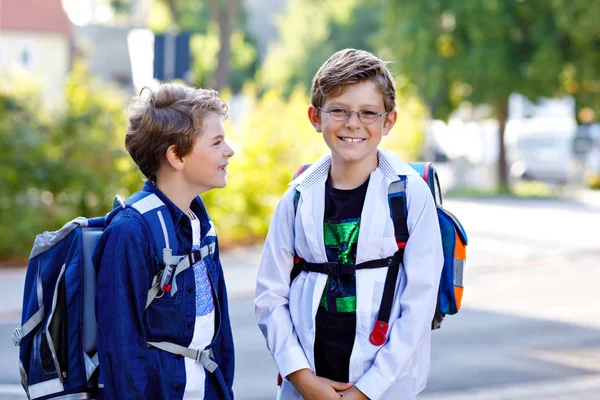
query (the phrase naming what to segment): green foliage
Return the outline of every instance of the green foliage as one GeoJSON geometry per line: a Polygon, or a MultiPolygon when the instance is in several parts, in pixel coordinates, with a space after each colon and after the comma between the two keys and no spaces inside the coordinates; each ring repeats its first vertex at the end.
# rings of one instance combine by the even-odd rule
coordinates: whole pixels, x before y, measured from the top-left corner
{"type": "Polygon", "coordinates": [[[294,173],[301,164],[313,162],[328,150],[320,134],[316,133],[309,121],[306,112],[309,102],[302,90],[295,90],[287,101],[278,92],[270,91],[258,99],[251,89],[247,89],[245,93],[250,111],[244,115],[237,127],[228,126],[228,138],[236,152],[229,165],[229,183],[225,189],[210,191],[203,195],[207,207],[219,230],[219,239],[227,245],[245,243],[264,237],[268,228],[270,217],[279,199],[286,189],[294,173]]]}
{"type": "MultiPolygon", "coordinates": [[[[218,66],[217,56],[219,51],[218,27],[212,22],[206,34],[196,34],[192,36],[190,46],[190,51],[193,57],[192,66],[192,70],[194,78],[194,84],[203,87],[213,87],[213,76],[218,66]]],[[[252,79],[256,71],[258,63],[256,48],[241,30],[235,30],[231,36],[232,56],[230,61],[232,69],[232,78],[230,88],[235,94],[242,90],[244,84],[252,79]]]]}
{"type": "Polygon", "coordinates": [[[280,39],[272,45],[258,76],[259,84],[265,88],[277,88],[285,94],[290,92],[298,83],[309,89],[313,77],[322,63],[336,51],[349,47],[363,49],[377,53],[377,47],[372,41],[374,34],[378,32],[384,8],[381,1],[354,0],[345,2],[341,7],[339,1],[329,0],[318,2],[311,0],[290,0],[287,12],[279,20],[280,39]]]}
{"type": "Polygon", "coordinates": [[[420,89],[436,117],[446,117],[463,99],[478,104],[486,103],[490,104],[506,98],[513,92],[522,93],[534,101],[538,98],[567,94],[577,94],[577,89],[586,82],[587,94],[599,89],[600,59],[597,46],[600,34],[597,23],[600,13],[600,2],[561,0],[529,0],[507,1],[500,0],[472,1],[455,0],[410,2],[401,0],[389,0],[383,40],[400,61],[400,72],[409,77],[420,89]]]}
{"type": "Polygon", "coordinates": [[[9,258],[26,255],[32,244],[35,235],[45,230],[55,230],[77,215],[91,216],[103,214],[109,210],[115,193],[131,192],[134,186],[139,186],[139,176],[124,149],[123,142],[126,129],[125,98],[114,88],[93,79],[82,65],[75,64],[66,85],[66,103],[63,110],[45,113],[41,105],[32,100],[40,97],[28,90],[19,91],[0,89],[0,140],[2,160],[0,167],[0,220],[3,240],[0,244],[0,258],[9,258]]]}
{"type": "MultiPolygon", "coordinates": [[[[192,62],[193,84],[202,87],[214,87],[214,75],[218,67],[218,55],[220,47],[219,38],[219,21],[214,20],[205,1],[195,0],[187,1],[153,0],[148,23],[151,30],[158,33],[164,33],[170,30],[192,32],[190,47],[192,62]]],[[[231,51],[230,67],[232,72],[229,87],[234,93],[238,93],[246,82],[254,78],[258,64],[258,60],[255,43],[245,30],[245,14],[242,9],[237,16],[235,25],[230,39],[231,51]]]]}

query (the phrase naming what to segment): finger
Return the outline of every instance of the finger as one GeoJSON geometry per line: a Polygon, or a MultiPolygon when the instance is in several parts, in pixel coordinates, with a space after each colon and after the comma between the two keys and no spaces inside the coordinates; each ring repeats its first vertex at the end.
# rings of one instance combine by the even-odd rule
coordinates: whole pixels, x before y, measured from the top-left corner
{"type": "Polygon", "coordinates": [[[350,389],[353,385],[352,383],[345,383],[333,381],[330,380],[329,383],[331,387],[337,391],[342,391],[350,389]]]}

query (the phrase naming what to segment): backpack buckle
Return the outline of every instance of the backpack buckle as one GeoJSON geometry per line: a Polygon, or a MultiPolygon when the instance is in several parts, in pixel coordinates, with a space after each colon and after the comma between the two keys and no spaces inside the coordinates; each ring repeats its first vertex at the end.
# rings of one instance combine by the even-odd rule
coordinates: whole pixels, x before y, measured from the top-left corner
{"type": "Polygon", "coordinates": [[[210,372],[213,373],[218,366],[215,361],[212,360],[213,354],[212,348],[202,350],[197,350],[195,361],[201,365],[210,372]]]}
{"type": "Polygon", "coordinates": [[[370,342],[376,346],[380,346],[384,344],[386,339],[387,332],[389,327],[388,323],[379,320],[375,322],[373,330],[370,335],[370,342]]]}
{"type": "Polygon", "coordinates": [[[19,347],[20,345],[21,339],[22,341],[23,336],[22,332],[20,328],[15,328],[11,337],[13,344],[15,347],[19,347]]]}
{"type": "Polygon", "coordinates": [[[327,275],[334,276],[336,277],[341,275],[340,264],[336,262],[329,262],[324,264],[324,270],[327,275]]]}

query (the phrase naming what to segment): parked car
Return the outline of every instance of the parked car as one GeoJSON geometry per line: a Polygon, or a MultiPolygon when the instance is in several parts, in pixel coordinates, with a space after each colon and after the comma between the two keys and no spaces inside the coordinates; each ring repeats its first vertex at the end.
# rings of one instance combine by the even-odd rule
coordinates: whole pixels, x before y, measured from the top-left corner
{"type": "Polygon", "coordinates": [[[510,170],[511,177],[515,179],[534,180],[550,183],[565,184],[571,182],[576,169],[576,163],[572,148],[577,126],[575,120],[570,118],[528,118],[530,119],[511,120],[507,123],[505,133],[505,142],[507,153],[507,159],[510,170]]]}
{"type": "Polygon", "coordinates": [[[573,152],[576,162],[579,177],[579,181],[587,186],[600,189],[600,123],[584,125],[577,126],[576,134],[573,140],[573,152]]]}

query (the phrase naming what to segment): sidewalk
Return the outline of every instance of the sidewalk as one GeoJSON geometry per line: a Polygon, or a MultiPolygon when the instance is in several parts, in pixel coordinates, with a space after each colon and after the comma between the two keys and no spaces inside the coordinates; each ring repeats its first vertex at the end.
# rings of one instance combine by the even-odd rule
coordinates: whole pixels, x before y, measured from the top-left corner
{"type": "Polygon", "coordinates": [[[491,388],[476,390],[467,390],[459,392],[432,394],[425,394],[418,397],[418,400],[596,400],[600,399],[600,374],[554,382],[530,383],[498,388],[491,388]]]}
{"type": "MultiPolygon", "coordinates": [[[[595,400],[600,399],[600,374],[592,374],[581,377],[551,381],[531,382],[507,386],[472,389],[467,388],[461,391],[428,393],[419,396],[417,400],[571,400],[595,400]]],[[[257,269],[260,258],[261,246],[237,248],[222,253],[222,262],[227,283],[230,301],[249,301],[253,298],[257,269]]],[[[4,288],[0,295],[0,322],[14,322],[19,320],[25,270],[20,268],[0,270],[0,280],[3,284],[4,288]]],[[[0,400],[25,398],[21,395],[22,391],[19,385],[0,385],[0,400]]]]}

